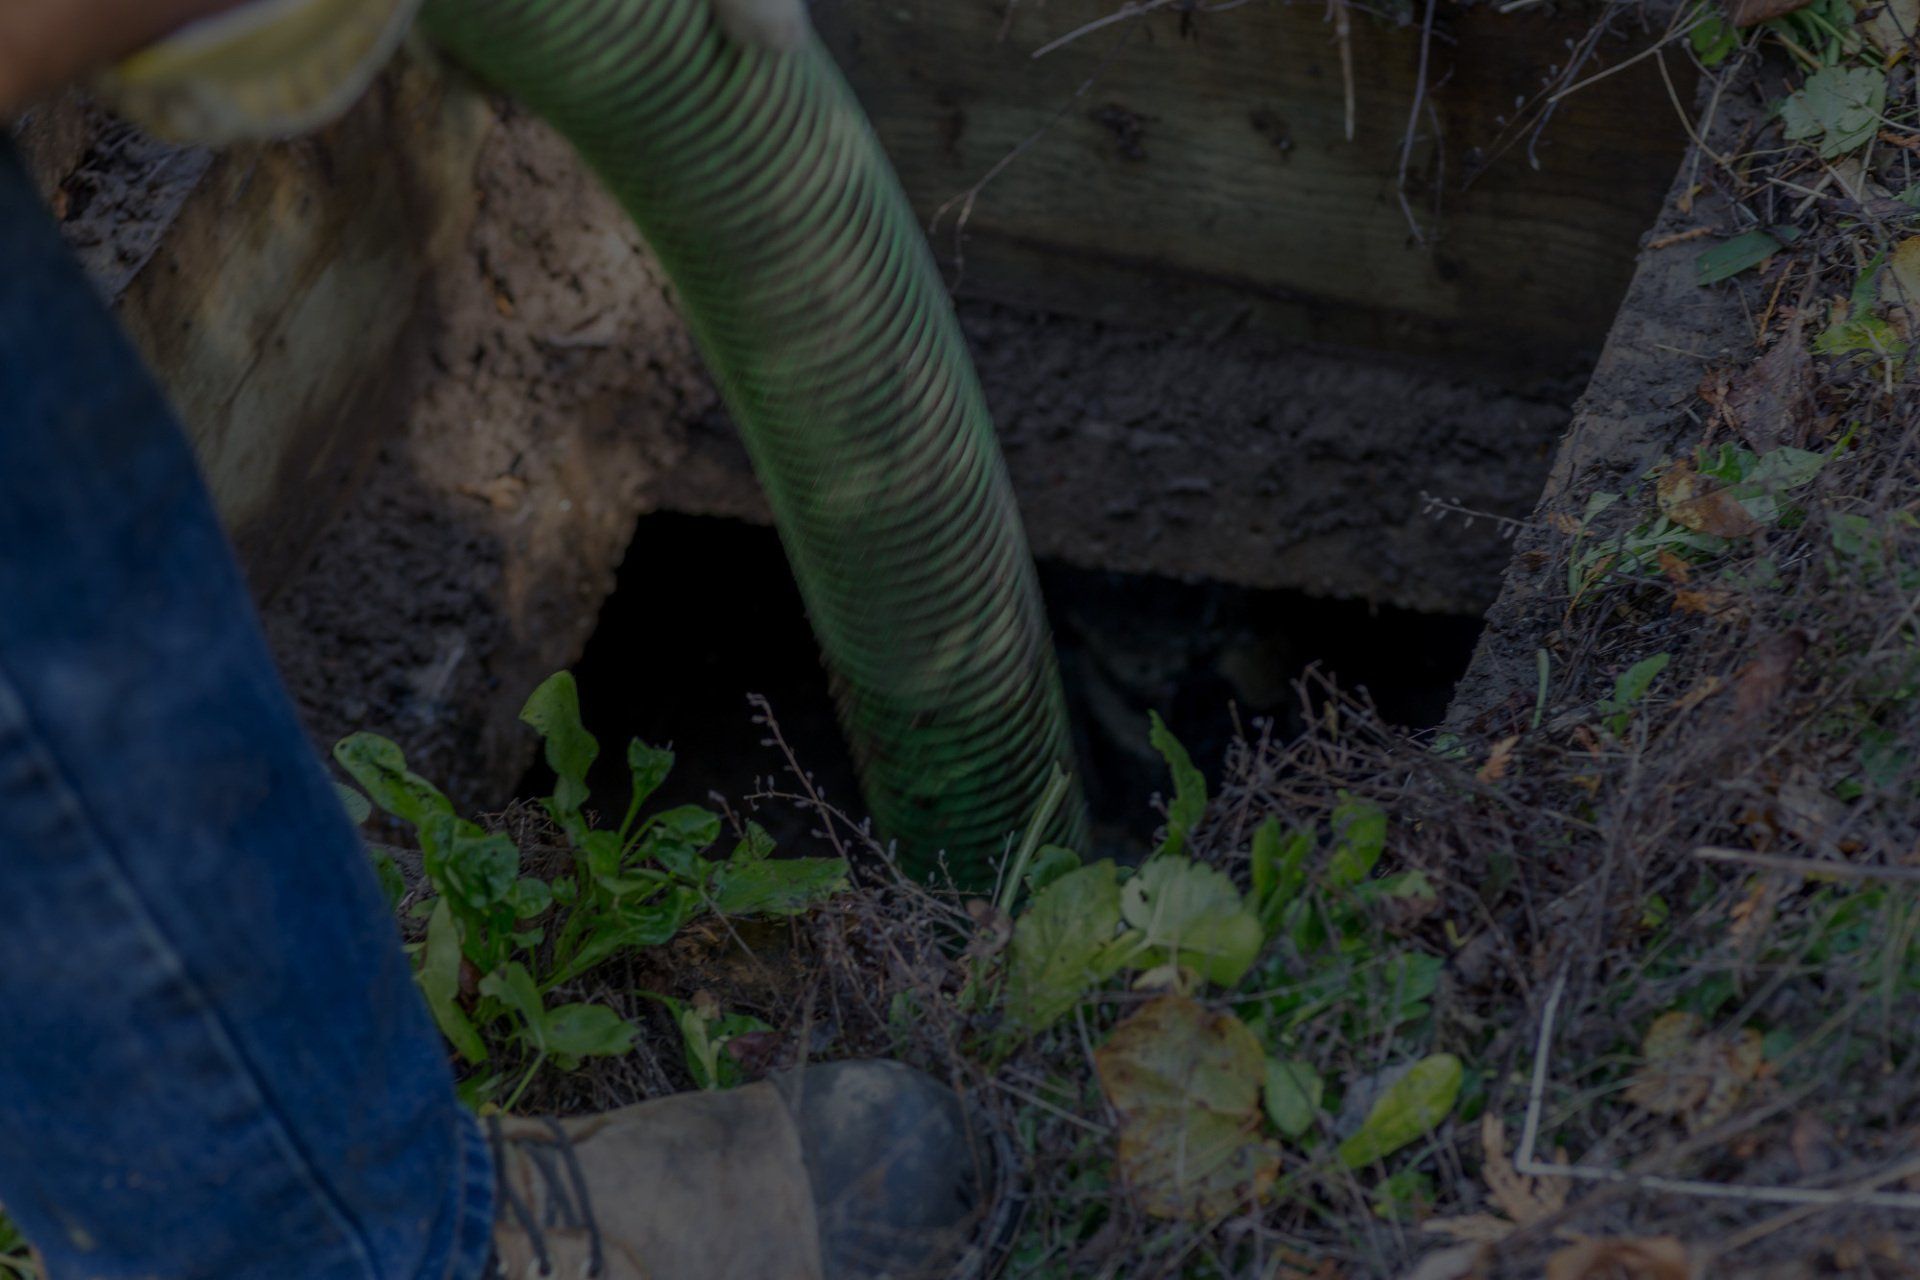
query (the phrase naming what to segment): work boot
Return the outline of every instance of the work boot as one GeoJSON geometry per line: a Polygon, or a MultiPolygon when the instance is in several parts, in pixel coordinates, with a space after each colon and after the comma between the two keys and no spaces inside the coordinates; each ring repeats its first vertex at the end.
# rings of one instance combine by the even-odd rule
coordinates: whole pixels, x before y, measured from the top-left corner
{"type": "Polygon", "coordinates": [[[568,1120],[491,1119],[497,1183],[494,1275],[506,1280],[540,1276],[610,1280],[985,1280],[1016,1224],[1015,1201],[999,1184],[1012,1170],[950,1089],[900,1064],[872,1061],[821,1065],[734,1090],[678,1095],[591,1117],[568,1120]]]}

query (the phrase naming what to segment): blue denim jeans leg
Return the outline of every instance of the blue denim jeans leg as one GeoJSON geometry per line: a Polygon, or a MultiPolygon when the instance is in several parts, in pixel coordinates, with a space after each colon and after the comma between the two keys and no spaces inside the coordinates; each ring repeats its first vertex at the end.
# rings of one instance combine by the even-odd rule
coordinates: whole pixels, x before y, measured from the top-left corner
{"type": "Polygon", "coordinates": [[[455,1099],[448,1066],[359,843],[286,698],[188,446],[163,398],[64,246],[0,132],[0,1202],[44,1253],[53,1280],[475,1280],[487,1253],[493,1186],[485,1143],[455,1099]]]}

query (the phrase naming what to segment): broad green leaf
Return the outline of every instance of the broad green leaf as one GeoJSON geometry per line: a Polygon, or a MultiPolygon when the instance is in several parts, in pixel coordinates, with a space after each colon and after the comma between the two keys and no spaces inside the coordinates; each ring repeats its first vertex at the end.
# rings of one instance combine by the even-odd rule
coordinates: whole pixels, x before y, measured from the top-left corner
{"type": "Polygon", "coordinates": [[[515,882],[505,900],[516,920],[527,920],[539,915],[553,905],[554,893],[548,882],[534,877],[522,877],[515,882]]]}
{"type": "Polygon", "coordinates": [[[1671,662],[1671,654],[1663,652],[1636,663],[1617,678],[1614,695],[1615,704],[1625,707],[1635,705],[1646,693],[1654,680],[1671,662]]]}
{"type": "Polygon", "coordinates": [[[1429,1133],[1444,1121],[1457,1100],[1464,1076],[1462,1062],[1452,1054],[1436,1054],[1423,1059],[1382,1093],[1359,1130],[1339,1145],[1338,1156],[1347,1168],[1359,1168],[1376,1162],[1429,1133]]]}
{"type": "Polygon", "coordinates": [[[1351,889],[1365,881],[1383,854],[1388,827],[1387,815],[1378,806],[1343,795],[1331,816],[1335,842],[1324,872],[1325,883],[1333,889],[1351,889]]]}
{"type": "Polygon", "coordinates": [[[352,787],[335,782],[336,793],[353,826],[363,826],[371,817],[373,810],[371,802],[363,793],[352,787]]]}
{"type": "Polygon", "coordinates": [[[718,815],[699,806],[687,805],[664,811],[655,815],[644,824],[639,846],[639,857],[642,862],[655,862],[678,876],[692,876],[696,870],[695,864],[701,851],[714,843],[720,836],[722,824],[718,815]]]}
{"type": "Polygon", "coordinates": [[[1063,876],[1081,867],[1083,862],[1077,851],[1057,845],[1044,845],[1036,853],[1026,873],[1026,879],[1029,893],[1037,893],[1063,876]]]}
{"type": "Polygon", "coordinates": [[[1717,14],[1711,4],[1702,4],[1696,8],[1691,16],[1690,42],[1694,52],[1704,67],[1715,68],[1740,45],[1740,35],[1735,27],[1717,14]]]}
{"type": "Polygon", "coordinates": [[[1163,855],[1176,855],[1185,851],[1190,835],[1204,817],[1207,802],[1207,790],[1204,777],[1192,763],[1188,752],[1167,727],[1157,712],[1150,712],[1150,741],[1167,762],[1173,778],[1174,794],[1168,805],[1166,833],[1158,852],[1163,855]]]}
{"type": "Polygon", "coordinates": [[[737,842],[729,860],[735,864],[755,862],[770,858],[776,847],[774,839],[759,823],[748,820],[745,835],[737,842]]]}
{"type": "Polygon", "coordinates": [[[1767,231],[1755,229],[1730,238],[1700,253],[1695,260],[1695,278],[1697,284],[1703,286],[1719,282],[1761,265],[1784,247],[1780,239],[1767,231]]]}
{"type": "Polygon", "coordinates": [[[1103,861],[1063,874],[1034,895],[1015,923],[1008,953],[1008,981],[1005,1008],[1010,1031],[1021,1038],[1038,1033],[1067,1013],[1091,988],[1111,974],[1110,957],[1120,918],[1120,892],[1114,863],[1103,861]]]}
{"type": "Polygon", "coordinates": [[[1153,954],[1195,970],[1208,980],[1229,988],[1238,982],[1255,960],[1265,937],[1257,918],[1248,910],[1240,893],[1224,873],[1189,860],[1162,854],[1150,859],[1121,890],[1121,910],[1124,921],[1138,933],[1140,947],[1153,954]]]}
{"type": "Polygon", "coordinates": [[[627,754],[631,782],[630,803],[635,812],[663,784],[673,768],[676,758],[675,753],[670,750],[650,746],[639,739],[635,739],[629,743],[627,754]]]}
{"type": "Polygon", "coordinates": [[[1278,1169],[1278,1149],[1258,1139],[1260,1094],[1266,1061],[1254,1034],[1232,1014],[1212,1011],[1183,995],[1154,999],[1122,1022],[1094,1057],[1104,1094],[1120,1118],[1117,1157],[1127,1185],[1144,1211],[1156,1217],[1210,1220],[1227,1216],[1260,1199],[1272,1185],[1278,1169]]]}
{"type": "Polygon", "coordinates": [[[597,886],[616,899],[636,894],[650,894],[658,889],[662,881],[661,873],[642,868],[630,871],[628,865],[634,858],[623,859],[624,845],[617,832],[595,829],[584,832],[580,842],[588,872],[597,886]]]}
{"type": "Polygon", "coordinates": [[[417,827],[434,814],[451,816],[454,812],[451,802],[433,785],[407,769],[404,755],[397,744],[376,734],[355,733],[337,743],[333,753],[337,762],[358,783],[373,803],[386,812],[417,827]]]}
{"type": "Polygon", "coordinates": [[[482,1063],[487,1056],[485,1047],[472,1023],[458,1003],[462,951],[450,904],[444,897],[436,902],[429,918],[426,940],[417,981],[436,1023],[451,1044],[470,1063],[482,1063]]]}
{"type": "Polygon", "coordinates": [[[406,892],[405,880],[399,867],[390,853],[381,848],[370,848],[368,852],[375,874],[390,911],[397,909],[406,892]]]}
{"type": "Polygon", "coordinates": [[[1254,901],[1265,925],[1269,913],[1275,912],[1304,888],[1307,881],[1306,864],[1316,842],[1316,831],[1310,826],[1298,828],[1284,836],[1278,818],[1269,817],[1256,831],[1251,846],[1251,876],[1254,901]]]}
{"type": "Polygon", "coordinates": [[[724,916],[770,915],[779,916],[796,915],[848,888],[848,867],[845,860],[836,858],[804,858],[723,863],[714,869],[710,891],[716,912],[724,916]]]}
{"type": "Polygon", "coordinates": [[[1744,481],[1764,491],[1781,493],[1804,486],[1815,479],[1828,460],[1828,454],[1782,446],[1758,456],[1744,481]]]}
{"type": "Polygon", "coordinates": [[[571,1003],[548,1011],[545,1017],[546,1048],[563,1070],[575,1069],[580,1059],[596,1056],[618,1056],[631,1050],[637,1030],[608,1006],[589,1003],[571,1003]]]}
{"type": "Polygon", "coordinates": [[[1265,1069],[1264,1094],[1266,1112],[1278,1130],[1289,1138],[1299,1138],[1311,1129],[1324,1095],[1324,1081],[1310,1064],[1292,1059],[1268,1059],[1265,1069]]]}
{"type": "Polygon", "coordinates": [[[750,1015],[731,1013],[709,1018],[692,1004],[661,993],[642,989],[636,993],[661,1003],[669,1010],[682,1034],[685,1060],[697,1087],[704,1090],[730,1087],[740,1081],[739,1066],[726,1049],[727,1042],[737,1036],[751,1032],[772,1030],[767,1023],[750,1015]]]}
{"type": "Polygon", "coordinates": [[[660,946],[671,940],[686,923],[702,912],[703,902],[698,892],[685,885],[676,885],[658,900],[642,903],[622,902],[613,913],[597,922],[593,931],[563,967],[545,980],[548,989],[578,977],[626,949],[660,946]]]}
{"type": "Polygon", "coordinates": [[[461,833],[454,836],[440,865],[435,884],[442,892],[477,912],[502,902],[514,891],[519,871],[520,853],[512,838],[502,833],[472,835],[461,833]]]}
{"type": "Polygon", "coordinates": [[[1780,116],[1786,127],[1785,136],[1791,140],[1818,140],[1821,158],[1833,159],[1860,148],[1873,138],[1881,123],[1887,92],[1886,74],[1874,66],[1827,66],[1809,76],[1801,87],[1780,104],[1780,116]]]}
{"type": "Polygon", "coordinates": [[[482,978],[479,984],[479,993],[499,1000],[521,1019],[523,1037],[535,1051],[546,1052],[549,1047],[547,1035],[547,1010],[537,985],[523,964],[513,961],[501,969],[482,978]]]}
{"type": "Polygon", "coordinates": [[[1599,709],[1606,718],[1606,727],[1616,738],[1624,735],[1631,721],[1632,711],[1646,695],[1656,678],[1664,671],[1671,661],[1671,653],[1662,652],[1634,664],[1616,678],[1614,691],[1611,697],[1600,702],[1599,709]]]}
{"type": "Polygon", "coordinates": [[[556,775],[556,786],[549,807],[556,822],[573,834],[582,808],[588,798],[587,775],[600,750],[598,742],[584,727],[581,720],[577,685],[571,673],[562,671],[548,678],[531,695],[520,713],[520,719],[541,735],[545,743],[545,759],[556,775]]]}

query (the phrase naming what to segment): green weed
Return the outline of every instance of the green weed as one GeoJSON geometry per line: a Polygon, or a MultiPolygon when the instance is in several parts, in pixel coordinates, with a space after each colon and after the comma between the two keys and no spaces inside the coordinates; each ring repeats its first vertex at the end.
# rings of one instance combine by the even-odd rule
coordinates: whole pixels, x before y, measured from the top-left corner
{"type": "MultiPolygon", "coordinates": [[[[355,734],[336,745],[334,757],[364,791],[348,793],[349,810],[376,807],[410,826],[419,844],[428,891],[411,912],[426,921],[423,941],[410,945],[417,982],[443,1035],[472,1069],[462,1094],[472,1105],[512,1107],[545,1063],[571,1070],[586,1058],[625,1054],[632,1046],[636,1029],[605,1004],[555,1002],[559,990],[626,951],[663,945],[699,916],[780,916],[796,914],[846,888],[848,868],[839,858],[772,859],[773,841],[753,823],[726,856],[712,852],[723,832],[720,816],[694,805],[641,814],[675,763],[672,753],[635,740],[626,751],[631,786],[620,825],[602,828],[588,809],[587,775],[601,748],[581,723],[577,688],[570,674],[560,672],[536,689],[520,717],[540,734],[557,783],[542,807],[567,840],[572,866],[550,877],[524,873],[522,854],[512,837],[458,816],[446,795],[408,768],[399,746],[375,734],[355,734]],[[512,1067],[498,1060],[501,1048],[511,1049],[512,1067]]],[[[746,1029],[719,1017],[694,1019],[675,1009],[698,1082],[725,1084],[729,1069],[721,1062],[725,1038],[746,1029]]],[[[380,857],[377,870],[397,901],[402,879],[389,858],[380,857]]]]}
{"type": "MultiPolygon", "coordinates": [[[[1379,875],[1389,836],[1387,816],[1376,804],[1343,795],[1326,832],[1267,821],[1244,852],[1245,891],[1223,870],[1186,856],[1207,813],[1206,782],[1157,716],[1150,736],[1167,760],[1175,783],[1164,835],[1153,855],[1136,870],[1049,849],[1044,876],[1028,874],[1029,895],[996,968],[975,971],[984,1006],[1000,1012],[988,1055],[1000,1060],[1068,1018],[1109,1028],[1094,1053],[1105,1102],[1120,1119],[1120,1152],[1092,1143],[1072,1161],[1070,1178],[1088,1184],[1084,1211],[1039,1216],[1020,1249],[1037,1275],[1103,1222],[1109,1198],[1095,1191],[1120,1178],[1149,1212],[1169,1218],[1213,1214],[1266,1193],[1290,1148],[1290,1186],[1375,1169],[1374,1199],[1382,1215],[1400,1219],[1433,1198],[1430,1178],[1398,1155],[1440,1126],[1455,1109],[1468,1074],[1458,1057],[1429,1051],[1440,959],[1392,932],[1391,924],[1438,908],[1437,893],[1418,870],[1379,875]],[[1108,985],[1122,979],[1132,992],[1123,996],[1108,985]]],[[[1065,1081],[1054,1109],[1082,1109],[1065,1081]]]]}

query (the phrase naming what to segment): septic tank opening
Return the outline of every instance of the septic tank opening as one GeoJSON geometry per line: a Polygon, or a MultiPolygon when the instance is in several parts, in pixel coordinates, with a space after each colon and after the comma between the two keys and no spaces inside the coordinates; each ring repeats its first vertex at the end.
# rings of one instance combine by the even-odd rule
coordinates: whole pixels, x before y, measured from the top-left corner
{"type": "MultiPolygon", "coordinates": [[[[1278,591],[1079,569],[1042,561],[1041,571],[1101,853],[1142,849],[1155,823],[1148,799],[1168,786],[1165,767],[1147,744],[1147,712],[1159,711],[1211,780],[1217,780],[1236,724],[1272,716],[1283,733],[1297,728],[1303,713],[1292,682],[1315,664],[1344,689],[1368,691],[1387,721],[1415,729],[1438,724],[1481,628],[1479,618],[1419,613],[1278,591]]],[[[577,672],[587,724],[604,743],[595,794],[620,795],[625,788],[623,743],[632,736],[675,748],[679,759],[658,803],[709,803],[710,793],[735,803],[784,766],[748,707],[749,693],[769,698],[787,744],[831,801],[861,813],[852,764],[836,724],[825,672],[776,534],[770,528],[722,518],[658,514],[643,518],[577,672]]],[[[753,815],[785,844],[796,844],[810,825],[805,814],[765,806],[753,815]]],[[[542,778],[530,778],[521,793],[540,794],[542,778]]]]}

